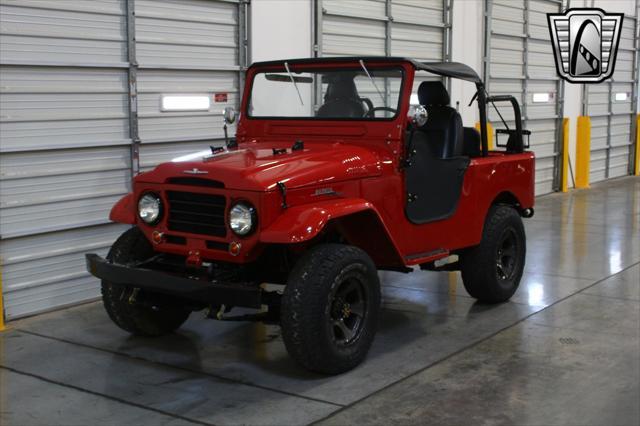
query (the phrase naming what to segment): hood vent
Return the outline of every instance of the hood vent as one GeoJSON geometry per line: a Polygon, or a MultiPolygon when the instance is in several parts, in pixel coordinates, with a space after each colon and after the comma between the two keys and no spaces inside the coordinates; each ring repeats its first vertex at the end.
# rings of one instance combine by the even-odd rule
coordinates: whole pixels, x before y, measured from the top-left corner
{"type": "Polygon", "coordinates": [[[167,179],[166,183],[170,184],[179,185],[184,185],[201,187],[216,188],[224,188],[225,184],[219,181],[206,179],[202,178],[192,177],[173,177],[168,179],[167,179]]]}

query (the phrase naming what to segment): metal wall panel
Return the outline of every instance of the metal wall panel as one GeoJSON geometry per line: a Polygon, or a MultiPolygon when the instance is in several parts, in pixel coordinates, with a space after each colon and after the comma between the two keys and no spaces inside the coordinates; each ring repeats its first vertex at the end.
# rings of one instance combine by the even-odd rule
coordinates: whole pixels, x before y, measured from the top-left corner
{"type": "Polygon", "coordinates": [[[622,25],[614,74],[611,79],[599,84],[584,85],[583,94],[583,114],[591,117],[591,136],[590,183],[627,175],[632,173],[635,134],[634,127],[638,85],[637,78],[637,57],[638,41],[636,35],[637,17],[625,16],[622,25]],[[616,99],[616,94],[626,93],[626,99],[616,99]]]}
{"type": "MultiPolygon", "coordinates": [[[[559,173],[561,114],[562,108],[564,83],[557,75],[552,51],[550,45],[546,14],[560,12],[562,7],[561,1],[553,0],[526,0],[518,2],[510,0],[485,0],[485,47],[484,76],[490,95],[506,94],[515,96],[521,106],[524,123],[524,127],[532,132],[530,139],[531,149],[536,155],[536,194],[540,195],[557,190],[559,173]],[[536,92],[549,94],[549,102],[533,102],[533,96],[536,92]]],[[[488,117],[494,128],[504,127],[496,111],[489,105],[488,117]]],[[[513,125],[513,112],[508,104],[500,104],[502,113],[509,125],[513,125]]]]}
{"type": "Polygon", "coordinates": [[[0,101],[0,259],[2,263],[6,317],[13,318],[96,297],[99,293],[97,282],[84,271],[82,253],[93,248],[105,251],[107,240],[114,240],[122,229],[108,223],[108,213],[114,201],[129,190],[130,173],[125,12],[125,0],[89,1],[24,1],[0,0],[0,77],[3,94],[0,101]]]}
{"type": "Polygon", "coordinates": [[[83,253],[93,251],[103,254],[126,227],[108,222],[108,214],[113,204],[130,189],[131,176],[139,167],[148,168],[160,162],[219,143],[222,137],[222,109],[227,105],[238,105],[242,77],[240,72],[246,64],[246,3],[215,0],[29,0],[0,0],[0,77],[3,95],[0,101],[0,258],[2,263],[6,316],[10,319],[95,298],[99,295],[98,284],[85,270],[83,253]],[[214,103],[210,111],[202,113],[164,113],[159,110],[162,94],[193,94],[229,93],[227,103],[214,103]],[[143,142],[142,159],[138,159],[139,135],[143,142]]]}
{"type": "MultiPolygon", "coordinates": [[[[137,75],[139,135],[141,143],[140,152],[140,167],[144,170],[184,153],[205,149],[212,145],[223,144],[222,110],[228,106],[238,107],[240,99],[241,77],[240,72],[246,65],[240,46],[245,43],[243,34],[245,5],[240,3],[208,0],[178,0],[164,1],[136,0],[135,8],[136,24],[136,52],[139,68],[137,75]],[[161,97],[170,94],[194,94],[211,96],[211,106],[208,111],[196,112],[171,112],[161,111],[161,97]],[[224,93],[227,97],[226,102],[215,102],[215,93],[224,93]]],[[[230,134],[235,132],[231,127],[230,134]]]]}
{"type": "MultiPolygon", "coordinates": [[[[450,59],[451,15],[451,0],[315,0],[314,19],[314,43],[313,48],[316,56],[396,56],[413,58],[420,61],[445,61],[450,59]]],[[[414,89],[423,81],[438,79],[431,74],[418,73],[414,82],[414,89]]],[[[315,95],[316,110],[322,97],[322,87],[317,87],[315,95]]],[[[400,88],[386,87],[387,96],[393,96],[400,88]]]]}
{"type": "Polygon", "coordinates": [[[318,56],[380,55],[385,56],[405,56],[426,61],[445,61],[447,38],[450,32],[449,20],[445,19],[450,8],[445,11],[449,2],[445,0],[316,0],[315,39],[314,48],[318,56]]]}

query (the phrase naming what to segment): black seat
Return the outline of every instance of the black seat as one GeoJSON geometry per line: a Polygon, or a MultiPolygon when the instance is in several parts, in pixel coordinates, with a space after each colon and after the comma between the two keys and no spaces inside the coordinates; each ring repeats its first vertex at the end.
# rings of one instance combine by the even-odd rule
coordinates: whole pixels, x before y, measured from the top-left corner
{"type": "Polygon", "coordinates": [[[463,155],[471,157],[481,157],[481,141],[480,134],[476,128],[470,127],[464,127],[464,131],[463,135],[464,143],[463,155]]]}
{"type": "Polygon", "coordinates": [[[449,95],[444,85],[438,81],[432,82],[422,82],[419,87],[418,92],[418,97],[420,104],[426,106],[428,117],[426,124],[419,129],[427,135],[428,144],[437,158],[450,158],[463,155],[464,150],[463,129],[462,120],[457,111],[449,106],[450,100],[449,95]]]}
{"type": "Polygon", "coordinates": [[[353,76],[345,75],[340,75],[329,82],[326,93],[324,97],[324,103],[315,114],[319,117],[344,118],[354,118],[363,117],[365,110],[363,105],[359,98],[355,84],[353,80],[353,76]]]}
{"type": "Polygon", "coordinates": [[[464,145],[462,119],[455,109],[449,107],[449,95],[441,82],[423,82],[418,89],[419,102],[427,107],[428,117],[425,125],[407,133],[407,138],[411,144],[411,154],[406,172],[406,189],[408,194],[405,212],[409,220],[416,225],[446,219],[455,214],[460,197],[465,173],[470,161],[468,156],[464,155],[464,145]]]}

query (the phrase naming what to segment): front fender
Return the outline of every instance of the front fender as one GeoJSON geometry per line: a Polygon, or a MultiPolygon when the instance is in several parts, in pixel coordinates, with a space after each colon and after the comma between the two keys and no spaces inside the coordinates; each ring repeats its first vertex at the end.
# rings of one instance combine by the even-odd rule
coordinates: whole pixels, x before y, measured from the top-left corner
{"type": "Polygon", "coordinates": [[[136,212],[134,198],[133,193],[129,193],[120,199],[112,208],[110,212],[109,219],[114,222],[122,223],[127,224],[136,224],[136,212]]]}
{"type": "Polygon", "coordinates": [[[287,209],[271,224],[260,232],[260,241],[266,243],[278,243],[282,244],[303,242],[311,239],[318,235],[330,220],[368,210],[376,211],[373,205],[364,199],[335,199],[312,204],[295,206],[287,209]]]}

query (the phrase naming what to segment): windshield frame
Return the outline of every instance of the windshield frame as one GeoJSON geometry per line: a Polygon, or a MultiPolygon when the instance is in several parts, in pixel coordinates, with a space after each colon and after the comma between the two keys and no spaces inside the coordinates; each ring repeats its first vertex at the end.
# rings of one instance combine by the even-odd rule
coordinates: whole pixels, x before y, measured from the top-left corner
{"type": "MultiPolygon", "coordinates": [[[[257,68],[251,70],[250,78],[250,82],[245,92],[246,96],[241,110],[244,118],[251,121],[266,120],[297,121],[307,121],[313,123],[328,121],[351,122],[362,122],[366,123],[377,122],[391,122],[397,120],[400,115],[403,108],[403,99],[405,96],[405,89],[408,76],[406,68],[402,63],[370,63],[365,62],[364,64],[369,71],[378,70],[392,70],[400,72],[401,83],[399,88],[397,105],[395,114],[391,117],[374,117],[370,118],[362,117],[346,117],[284,116],[253,116],[249,114],[249,110],[251,103],[251,97],[253,93],[253,85],[258,74],[274,72],[286,72],[284,62],[281,63],[257,68]]],[[[359,64],[327,62],[325,63],[320,62],[313,64],[303,65],[288,63],[292,72],[319,72],[326,69],[328,71],[355,70],[363,70],[359,64]]]]}

